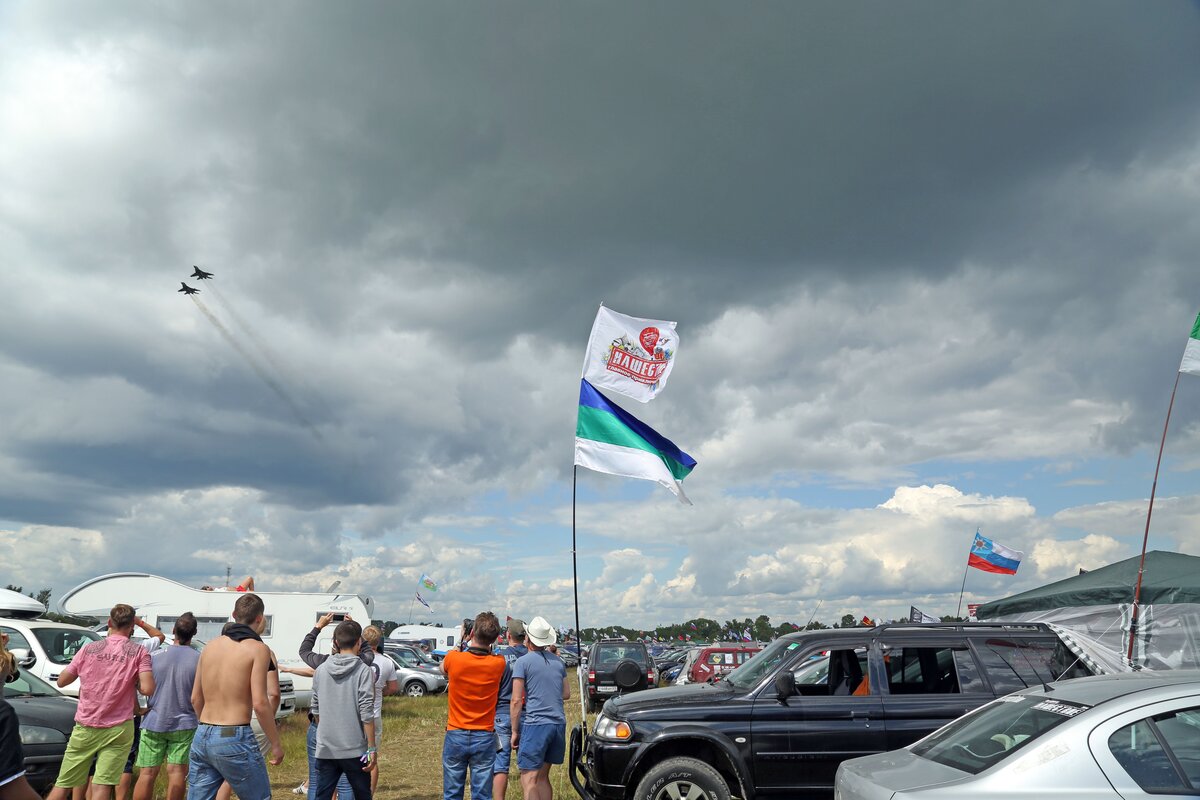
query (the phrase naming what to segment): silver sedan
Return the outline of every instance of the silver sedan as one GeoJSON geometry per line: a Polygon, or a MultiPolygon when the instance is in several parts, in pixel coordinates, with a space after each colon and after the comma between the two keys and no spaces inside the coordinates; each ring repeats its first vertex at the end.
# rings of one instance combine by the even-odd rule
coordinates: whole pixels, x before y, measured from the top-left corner
{"type": "Polygon", "coordinates": [[[1029,798],[1153,798],[1200,795],[1200,671],[1190,670],[1095,676],[1026,689],[989,703],[904,749],[842,762],[836,774],[835,800],[915,800],[1029,798]]]}

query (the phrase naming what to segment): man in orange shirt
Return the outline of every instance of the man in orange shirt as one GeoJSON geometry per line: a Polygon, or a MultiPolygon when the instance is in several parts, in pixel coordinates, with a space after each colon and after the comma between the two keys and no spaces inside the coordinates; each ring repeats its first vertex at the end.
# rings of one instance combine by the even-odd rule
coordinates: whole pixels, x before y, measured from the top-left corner
{"type": "MultiPolygon", "coordinates": [[[[481,612],[474,620],[470,644],[464,651],[451,651],[443,658],[442,667],[449,681],[449,713],[443,751],[443,800],[462,800],[469,768],[472,800],[492,800],[492,774],[497,744],[494,728],[495,710],[500,682],[505,666],[504,658],[490,654],[490,649],[499,634],[500,626],[493,612],[481,612]]],[[[460,640],[467,634],[464,629],[460,640]]]]}

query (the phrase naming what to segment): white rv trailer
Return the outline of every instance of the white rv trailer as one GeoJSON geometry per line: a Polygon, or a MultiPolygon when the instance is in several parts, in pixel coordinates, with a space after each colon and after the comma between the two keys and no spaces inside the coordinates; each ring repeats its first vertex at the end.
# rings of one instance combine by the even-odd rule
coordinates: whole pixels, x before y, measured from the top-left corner
{"type": "MultiPolygon", "coordinates": [[[[185,612],[193,612],[198,622],[197,640],[206,641],[219,636],[240,593],[233,591],[206,591],[162,577],[145,573],[126,572],[104,575],[87,581],[65,593],[57,602],[62,613],[106,619],[113,605],[123,603],[133,606],[137,614],[169,636],[176,619],[185,612]]],[[[266,629],[262,635],[282,666],[304,666],[298,654],[300,645],[318,618],[327,613],[347,614],[365,626],[369,624],[374,610],[373,599],[352,594],[256,591],[265,604],[266,629]]],[[[311,678],[297,675],[293,679],[298,706],[307,706],[311,698],[311,678]]],[[[319,653],[330,653],[334,626],[329,626],[320,633],[314,650],[319,653]]]]}
{"type": "Polygon", "coordinates": [[[459,630],[458,626],[450,628],[426,625],[419,625],[409,624],[399,626],[390,633],[388,638],[393,640],[412,641],[432,641],[432,649],[435,654],[442,656],[456,647],[459,630]]]}

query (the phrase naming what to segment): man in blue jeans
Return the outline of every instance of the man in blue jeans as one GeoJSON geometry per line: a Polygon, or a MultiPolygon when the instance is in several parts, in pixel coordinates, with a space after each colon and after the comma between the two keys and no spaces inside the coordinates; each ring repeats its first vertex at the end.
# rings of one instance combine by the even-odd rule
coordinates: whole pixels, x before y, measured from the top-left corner
{"type": "Polygon", "coordinates": [[[264,761],[250,724],[251,712],[257,717],[270,744],[271,764],[280,765],[284,755],[267,690],[267,674],[271,664],[270,649],[260,640],[265,624],[263,601],[254,593],[240,595],[234,606],[233,621],[222,635],[211,641],[201,653],[191,699],[199,724],[189,753],[188,800],[214,800],[223,781],[228,781],[240,800],[270,800],[271,789],[264,761]]]}
{"type": "Polygon", "coordinates": [[[524,800],[552,800],[553,794],[549,776],[552,765],[563,763],[565,752],[565,716],[564,701],[570,697],[570,684],[567,678],[565,666],[559,657],[547,648],[555,644],[557,636],[553,627],[542,616],[537,616],[526,625],[526,643],[530,651],[517,659],[512,666],[513,685],[511,703],[512,745],[517,751],[517,759],[524,800]]]}
{"type": "Polygon", "coordinates": [[[505,668],[500,684],[496,707],[495,728],[499,748],[496,753],[493,770],[493,797],[502,800],[506,795],[511,762],[512,748],[511,744],[512,728],[510,709],[512,690],[512,664],[529,651],[525,644],[526,633],[523,619],[510,618],[508,622],[507,635],[508,646],[497,648],[494,652],[505,659],[505,668]]]}
{"type": "MultiPolygon", "coordinates": [[[[442,757],[444,800],[463,800],[465,782],[470,772],[471,800],[491,800],[494,760],[498,747],[494,728],[496,700],[505,664],[503,659],[491,654],[490,647],[499,635],[499,622],[492,612],[482,612],[476,617],[471,630],[470,646],[464,651],[450,651],[443,660],[443,670],[448,678],[449,710],[442,757]]],[[[465,623],[459,634],[465,636],[468,628],[465,623]]]]}

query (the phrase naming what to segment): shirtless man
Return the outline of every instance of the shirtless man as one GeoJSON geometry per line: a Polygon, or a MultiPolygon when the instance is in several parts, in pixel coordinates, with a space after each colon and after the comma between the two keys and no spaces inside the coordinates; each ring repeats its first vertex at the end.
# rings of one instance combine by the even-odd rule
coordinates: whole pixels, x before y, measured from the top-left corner
{"type": "Polygon", "coordinates": [[[268,672],[272,666],[269,648],[262,641],[260,635],[265,628],[264,604],[256,594],[246,593],[239,597],[234,607],[232,624],[226,627],[224,634],[209,643],[201,653],[191,700],[199,721],[190,752],[188,800],[214,800],[223,780],[228,781],[241,800],[270,800],[271,789],[265,765],[250,725],[251,713],[256,716],[270,744],[272,766],[280,764],[284,755],[268,694],[268,672]]]}

